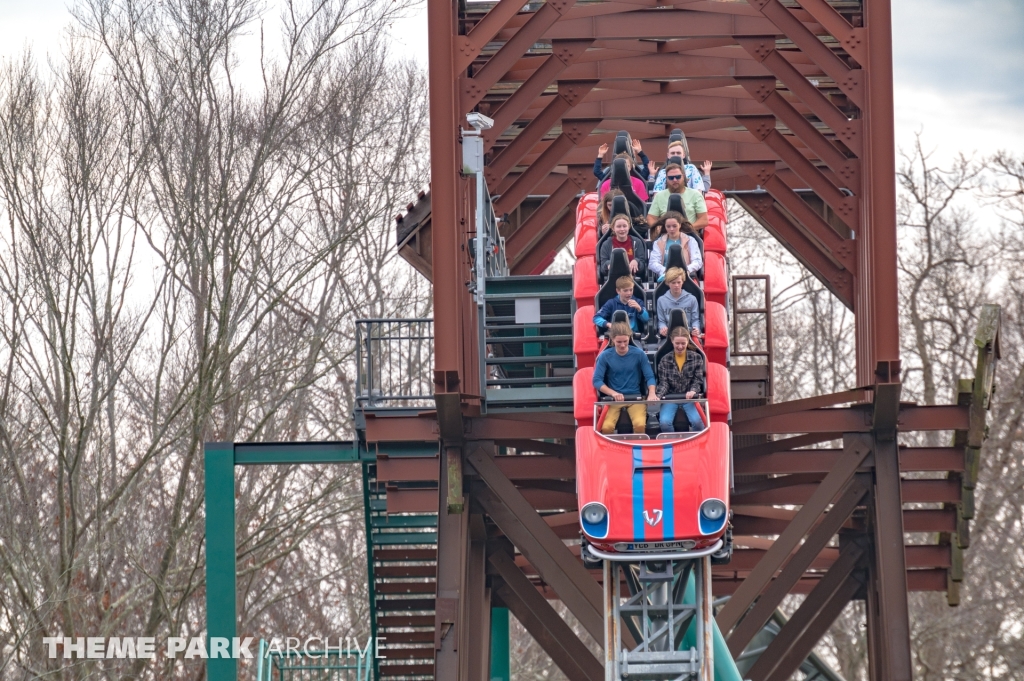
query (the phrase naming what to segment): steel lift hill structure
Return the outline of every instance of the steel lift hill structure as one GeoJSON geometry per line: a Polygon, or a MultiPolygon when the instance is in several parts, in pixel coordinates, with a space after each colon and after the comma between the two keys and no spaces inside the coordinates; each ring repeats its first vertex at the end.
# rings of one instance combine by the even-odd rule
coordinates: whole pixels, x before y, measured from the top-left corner
{"type": "MultiPolygon", "coordinates": [[[[948,406],[923,406],[901,401],[890,0],[569,0],[480,2],[428,0],[431,184],[397,224],[400,253],[433,282],[433,320],[360,321],[360,395],[354,444],[322,446],[303,461],[356,461],[364,470],[373,629],[388,644],[377,677],[477,681],[508,677],[508,611],[520,621],[570,680],[605,679],[604,664],[587,646],[603,642],[602,571],[586,569],[579,556],[574,459],[572,277],[540,275],[574,232],[577,198],[595,187],[591,170],[598,147],[625,129],[660,163],[672,128],[686,132],[692,158],[713,160],[713,186],[746,209],[852,312],[856,321],[856,373],[850,390],[789,402],[772,401],[770,345],[763,364],[732,363],[733,530],[737,546],[731,563],[713,568],[712,593],[721,602],[715,618],[746,679],[783,681],[802,668],[808,678],[833,678],[811,651],[851,600],[864,601],[871,680],[912,680],[908,591],[942,591],[957,604],[998,345],[999,309],[986,306],[977,335],[978,365],[948,406]],[[948,447],[906,446],[908,433],[950,431],[948,447]],[[539,300],[539,323],[517,324],[516,307],[539,300]],[[789,593],[806,596],[788,621],[776,610],[789,593]],[[466,120],[473,111],[492,118],[494,127],[474,131],[466,120]],[[574,629],[549,602],[559,600],[574,617],[574,629]],[[806,449],[833,441],[842,447],[806,449]]],[[[211,508],[210,482],[223,481],[235,464],[295,462],[286,451],[210,445],[207,452],[208,515],[226,513],[233,501],[222,483],[211,508]]],[[[211,584],[210,634],[234,632],[233,578],[211,584]]],[[[211,575],[233,572],[231,549],[207,540],[211,575]]],[[[211,679],[230,678],[228,661],[211,661],[211,679]]],[[[730,310],[732,316],[771,313],[768,291],[763,308],[730,310]]]]}

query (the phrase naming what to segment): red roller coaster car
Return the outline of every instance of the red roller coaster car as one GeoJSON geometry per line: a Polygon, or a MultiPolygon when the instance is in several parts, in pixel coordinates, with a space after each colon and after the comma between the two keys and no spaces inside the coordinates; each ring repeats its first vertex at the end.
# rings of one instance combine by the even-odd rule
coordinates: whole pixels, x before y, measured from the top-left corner
{"type": "Polygon", "coordinates": [[[579,427],[576,438],[577,458],[577,493],[579,498],[581,526],[593,559],[636,560],[639,554],[664,554],[674,558],[703,555],[722,550],[729,516],[730,462],[730,432],[726,423],[712,422],[700,433],[661,434],[657,439],[632,439],[637,436],[606,436],[589,426],[579,427]]]}

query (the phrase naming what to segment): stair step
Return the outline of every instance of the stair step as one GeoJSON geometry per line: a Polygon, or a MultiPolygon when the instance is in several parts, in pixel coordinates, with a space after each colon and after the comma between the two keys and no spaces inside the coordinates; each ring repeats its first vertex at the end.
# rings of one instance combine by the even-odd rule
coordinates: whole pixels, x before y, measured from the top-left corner
{"type": "MultiPolygon", "coordinates": [[[[387,634],[387,644],[396,643],[428,643],[432,645],[434,640],[434,631],[416,631],[414,632],[392,632],[387,634]]],[[[431,624],[434,624],[432,619],[431,624]]]]}
{"type": "MultiPolygon", "coordinates": [[[[412,627],[430,627],[431,631],[435,625],[435,617],[432,615],[390,615],[386,616],[381,616],[377,618],[378,627],[399,627],[403,628],[412,627]]],[[[432,636],[433,632],[429,632],[432,636]]]]}
{"type": "Polygon", "coordinates": [[[435,606],[435,599],[431,598],[388,598],[378,598],[376,605],[377,609],[390,612],[433,611],[435,606]]]}
{"type": "Polygon", "coordinates": [[[397,582],[387,581],[376,585],[375,590],[377,594],[436,594],[436,582],[432,581],[424,582],[397,582]]]}
{"type": "Polygon", "coordinates": [[[375,528],[397,528],[426,527],[437,528],[437,514],[431,515],[375,515],[371,516],[371,525],[375,528]]]}
{"type": "Polygon", "coordinates": [[[387,677],[427,676],[433,676],[434,667],[433,664],[425,665],[388,665],[380,664],[380,677],[387,677]]]}
{"type": "Polygon", "coordinates": [[[420,659],[434,659],[434,646],[432,645],[433,637],[431,637],[431,645],[427,646],[396,648],[391,648],[389,644],[391,639],[385,642],[386,648],[381,651],[381,653],[385,659],[399,659],[403,660],[420,659]]]}
{"type": "Polygon", "coordinates": [[[374,544],[388,545],[399,544],[437,544],[437,532],[417,532],[413,533],[393,532],[374,532],[372,535],[372,540],[374,544]]]}
{"type": "Polygon", "coordinates": [[[402,566],[376,566],[374,569],[374,574],[379,577],[386,578],[419,577],[432,577],[436,575],[436,565],[404,565],[402,566]]]}
{"type": "Polygon", "coordinates": [[[374,560],[382,562],[395,561],[436,561],[437,555],[437,550],[428,548],[418,549],[404,549],[383,548],[374,550],[374,560]]]}

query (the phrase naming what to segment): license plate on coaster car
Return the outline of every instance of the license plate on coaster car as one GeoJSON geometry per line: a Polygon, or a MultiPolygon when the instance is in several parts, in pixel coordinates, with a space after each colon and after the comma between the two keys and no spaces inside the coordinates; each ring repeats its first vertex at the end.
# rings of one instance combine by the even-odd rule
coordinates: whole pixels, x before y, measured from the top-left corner
{"type": "Polygon", "coordinates": [[[615,551],[626,552],[648,552],[674,550],[692,550],[697,543],[689,539],[685,541],[653,542],[639,542],[631,543],[621,542],[613,544],[615,551]]]}

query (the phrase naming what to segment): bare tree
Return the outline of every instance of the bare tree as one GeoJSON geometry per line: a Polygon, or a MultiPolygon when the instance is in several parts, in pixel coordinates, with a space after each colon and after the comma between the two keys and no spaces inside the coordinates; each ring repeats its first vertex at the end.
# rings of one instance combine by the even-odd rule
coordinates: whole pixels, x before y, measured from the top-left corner
{"type": "MultiPolygon", "coordinates": [[[[261,20],[260,3],[249,1],[144,3],[91,0],[75,7],[80,32],[63,64],[41,75],[29,58],[5,66],[0,76],[0,195],[6,227],[0,240],[0,358],[4,365],[0,406],[0,678],[202,676],[202,665],[162,660],[50,660],[41,642],[44,636],[147,636],[197,636],[205,626],[201,447],[208,440],[338,439],[349,434],[354,318],[363,315],[418,315],[429,311],[423,283],[394,259],[390,216],[425,180],[425,91],[422,73],[389,59],[382,46],[386,24],[402,5],[365,0],[284,5],[280,47],[263,46],[260,83],[239,83],[236,43],[261,20]]],[[[242,470],[238,479],[239,589],[243,633],[348,634],[366,630],[366,573],[358,469],[274,467],[242,470]]]]}

